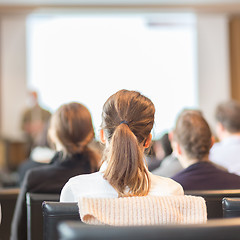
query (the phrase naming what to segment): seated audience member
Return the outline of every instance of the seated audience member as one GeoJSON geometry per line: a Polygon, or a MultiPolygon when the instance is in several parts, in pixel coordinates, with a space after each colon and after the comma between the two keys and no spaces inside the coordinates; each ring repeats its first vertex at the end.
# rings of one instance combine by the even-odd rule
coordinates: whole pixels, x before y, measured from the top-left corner
{"type": "Polygon", "coordinates": [[[79,197],[102,198],[113,198],[133,196],[141,196],[152,195],[156,196],[167,195],[183,195],[183,190],[181,186],[171,179],[153,175],[148,170],[144,161],[144,149],[149,147],[152,137],[151,132],[154,122],[155,108],[151,100],[137,92],[125,90],[121,90],[114,94],[104,103],[102,114],[102,122],[100,134],[101,141],[105,144],[105,153],[103,157],[103,163],[99,172],[91,174],[82,175],[71,178],[66,184],[62,190],[60,198],[60,202],[78,202],[79,197]]]}
{"type": "Polygon", "coordinates": [[[153,155],[151,156],[147,156],[146,159],[149,171],[153,172],[152,171],[157,168],[161,165],[163,159],[170,155],[172,153],[172,149],[171,144],[169,140],[168,134],[166,133],[159,139],[153,142],[152,147],[153,151],[153,155]]]}
{"type": "MultiPolygon", "coordinates": [[[[182,170],[183,168],[179,161],[174,152],[171,153],[171,154],[163,159],[161,164],[159,167],[152,171],[153,174],[165,177],[171,177],[182,170]]],[[[174,148],[174,141],[172,136],[172,132],[168,134],[168,137],[171,144],[172,148],[174,148]]]]}
{"type": "Polygon", "coordinates": [[[38,193],[47,193],[60,194],[62,188],[69,178],[81,174],[91,173],[97,170],[98,164],[98,155],[88,147],[94,136],[94,132],[90,113],[86,107],[78,103],[70,103],[62,106],[52,115],[50,123],[49,135],[56,148],[57,152],[51,165],[44,166],[29,170],[25,175],[17,201],[11,228],[11,239],[14,240],[27,239],[26,218],[26,204],[25,200],[27,192],[38,193]]]}
{"type": "Polygon", "coordinates": [[[240,189],[240,177],[218,168],[212,163],[209,160],[209,151],[212,145],[212,137],[210,129],[208,124],[200,113],[192,110],[187,110],[182,112],[179,116],[177,120],[176,125],[174,132],[174,141],[176,141],[176,145],[175,150],[177,152],[178,158],[184,169],[180,172],[171,178],[178,182],[182,185],[184,190],[202,190],[225,189],[240,189]]]}
{"type": "Polygon", "coordinates": [[[55,154],[55,150],[54,150],[49,146],[48,133],[49,124],[46,124],[42,132],[39,137],[40,138],[36,141],[36,145],[32,150],[28,159],[19,166],[18,170],[19,180],[19,184],[21,184],[24,178],[26,172],[30,169],[37,167],[43,166],[47,164],[51,164],[52,163],[51,159],[52,160],[55,154]]]}
{"type": "Polygon", "coordinates": [[[217,137],[219,138],[220,142],[214,144],[210,152],[210,160],[215,163],[225,168],[230,172],[235,174],[240,175],[240,103],[235,101],[231,100],[218,105],[215,115],[217,121],[216,130],[217,137]]]}

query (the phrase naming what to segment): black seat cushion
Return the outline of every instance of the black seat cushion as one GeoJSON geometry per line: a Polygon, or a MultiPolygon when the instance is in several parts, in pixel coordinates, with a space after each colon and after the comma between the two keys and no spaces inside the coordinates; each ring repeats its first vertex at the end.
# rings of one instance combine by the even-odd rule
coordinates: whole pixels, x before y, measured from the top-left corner
{"type": "Polygon", "coordinates": [[[205,224],[171,225],[149,226],[118,227],[102,226],[97,226],[85,225],[74,222],[65,222],[60,224],[58,228],[59,234],[61,240],[130,240],[194,240],[213,240],[211,239],[224,240],[229,239],[234,240],[239,239],[240,233],[240,218],[235,219],[226,219],[210,220],[205,224]]]}
{"type": "Polygon", "coordinates": [[[18,188],[16,189],[1,189],[0,192],[0,200],[2,216],[2,219],[0,227],[0,239],[3,240],[9,240],[10,238],[11,224],[15,207],[17,198],[19,193],[19,189],[18,188]]]}
{"type": "Polygon", "coordinates": [[[35,193],[28,193],[26,194],[27,214],[27,228],[28,240],[42,240],[43,238],[43,220],[42,207],[42,203],[45,201],[59,201],[61,195],[57,194],[53,194],[35,193]]]}
{"type": "Polygon", "coordinates": [[[76,220],[77,222],[81,222],[79,214],[78,209],[77,203],[48,202],[44,202],[42,207],[43,209],[43,217],[44,221],[43,232],[43,239],[46,240],[55,240],[59,239],[58,237],[57,226],[60,222],[68,220],[76,220]]]}
{"type": "Polygon", "coordinates": [[[236,217],[240,217],[240,198],[223,198],[222,202],[223,212],[223,217],[228,218],[236,217]]]}
{"type": "Polygon", "coordinates": [[[186,196],[187,195],[200,196],[204,198],[206,202],[207,207],[207,211],[208,219],[212,219],[221,218],[223,217],[222,200],[225,197],[240,197],[240,189],[227,189],[225,190],[209,190],[203,191],[205,190],[193,191],[185,191],[186,196]]]}

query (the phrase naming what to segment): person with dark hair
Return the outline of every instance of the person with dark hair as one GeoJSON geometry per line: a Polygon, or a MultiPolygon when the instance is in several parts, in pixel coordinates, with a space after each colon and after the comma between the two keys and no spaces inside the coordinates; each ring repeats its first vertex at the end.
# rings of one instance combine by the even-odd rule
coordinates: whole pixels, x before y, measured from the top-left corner
{"type": "Polygon", "coordinates": [[[50,127],[48,132],[50,138],[54,144],[57,152],[49,165],[29,170],[25,175],[17,201],[11,228],[11,240],[27,240],[27,229],[26,196],[26,192],[37,193],[45,193],[60,194],[62,188],[69,178],[81,174],[85,174],[95,172],[98,168],[98,164],[99,156],[89,146],[94,137],[94,132],[90,113],[86,107],[78,103],[70,103],[62,106],[51,116],[50,127]]]}
{"type": "Polygon", "coordinates": [[[238,175],[232,174],[219,168],[209,161],[209,151],[212,145],[213,141],[211,131],[208,124],[202,115],[192,110],[190,111],[184,110],[179,116],[176,123],[175,129],[173,133],[174,140],[176,144],[175,149],[177,153],[178,158],[184,169],[180,172],[171,178],[178,182],[182,185],[184,190],[202,190],[225,189],[236,189],[240,188],[240,178],[238,175]]]}
{"type": "Polygon", "coordinates": [[[70,179],[63,188],[60,197],[60,201],[65,202],[78,202],[79,197],[108,198],[128,197],[132,196],[161,195],[183,195],[183,191],[181,186],[171,179],[153,175],[148,170],[144,160],[144,149],[149,147],[152,137],[151,132],[154,122],[155,108],[151,100],[135,91],[120,90],[109,98],[104,104],[102,114],[102,123],[100,133],[101,140],[105,145],[105,152],[103,158],[103,163],[99,172],[85,175],[81,175],[70,179]]]}
{"type": "Polygon", "coordinates": [[[230,172],[235,174],[240,175],[240,103],[233,100],[232,100],[219,104],[216,110],[215,117],[217,121],[216,128],[216,134],[220,141],[220,142],[214,144],[210,152],[210,160],[215,163],[225,168],[230,172]]]}
{"type": "Polygon", "coordinates": [[[172,153],[172,149],[171,144],[169,140],[168,133],[165,133],[158,139],[153,142],[151,148],[152,152],[147,154],[146,159],[149,171],[151,172],[155,169],[159,167],[161,164],[163,159],[170,155],[172,153]]]}
{"type": "MultiPolygon", "coordinates": [[[[180,163],[174,152],[174,150],[170,155],[166,156],[162,161],[161,165],[157,168],[152,171],[152,173],[160,176],[167,177],[171,177],[182,170],[183,168],[180,163]]],[[[172,148],[174,148],[174,144],[173,135],[171,131],[168,135],[169,140],[171,144],[172,148]]]]}

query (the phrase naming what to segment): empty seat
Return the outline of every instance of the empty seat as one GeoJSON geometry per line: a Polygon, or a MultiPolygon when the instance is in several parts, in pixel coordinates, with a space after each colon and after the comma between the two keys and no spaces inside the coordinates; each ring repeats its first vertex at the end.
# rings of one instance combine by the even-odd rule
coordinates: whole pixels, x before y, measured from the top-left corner
{"type": "Polygon", "coordinates": [[[225,197],[240,197],[240,189],[228,189],[224,190],[213,190],[185,191],[185,195],[201,196],[205,199],[207,207],[208,220],[209,219],[221,218],[223,217],[222,200],[225,197]]]}
{"type": "Polygon", "coordinates": [[[222,202],[223,212],[223,217],[228,218],[236,217],[240,217],[240,198],[223,198],[222,202]]]}
{"type": "Polygon", "coordinates": [[[211,240],[213,239],[224,240],[228,239],[235,240],[239,239],[240,233],[240,218],[235,219],[224,219],[210,220],[205,224],[193,224],[183,225],[185,224],[173,225],[146,226],[136,227],[120,227],[100,226],[86,225],[80,224],[76,222],[64,222],[60,224],[58,228],[59,234],[61,240],[113,240],[159,240],[193,240],[211,240]]]}
{"type": "Polygon", "coordinates": [[[27,212],[27,222],[28,236],[28,240],[42,240],[43,238],[43,222],[42,207],[42,203],[45,201],[59,201],[60,195],[58,194],[52,194],[32,193],[28,193],[26,194],[27,212]]]}
{"type": "Polygon", "coordinates": [[[48,202],[44,202],[42,207],[43,209],[43,219],[44,223],[43,228],[43,239],[46,240],[55,240],[59,239],[58,237],[57,226],[60,222],[68,220],[75,220],[79,222],[81,222],[79,214],[78,209],[77,203],[48,202]]]}
{"type": "Polygon", "coordinates": [[[17,198],[19,193],[19,189],[17,188],[13,189],[1,189],[0,192],[0,200],[2,215],[2,219],[0,227],[0,239],[3,240],[9,240],[10,238],[11,224],[14,211],[17,198]]]}

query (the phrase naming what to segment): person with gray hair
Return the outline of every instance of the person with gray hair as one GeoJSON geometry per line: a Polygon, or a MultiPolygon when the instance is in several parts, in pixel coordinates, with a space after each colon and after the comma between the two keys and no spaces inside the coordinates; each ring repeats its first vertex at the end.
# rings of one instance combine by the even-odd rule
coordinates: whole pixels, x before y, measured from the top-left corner
{"type": "Polygon", "coordinates": [[[215,117],[217,121],[216,128],[216,134],[220,141],[214,144],[210,152],[210,160],[215,163],[225,168],[230,172],[235,174],[240,175],[240,103],[234,100],[230,100],[222,103],[217,106],[216,110],[215,117]]]}

